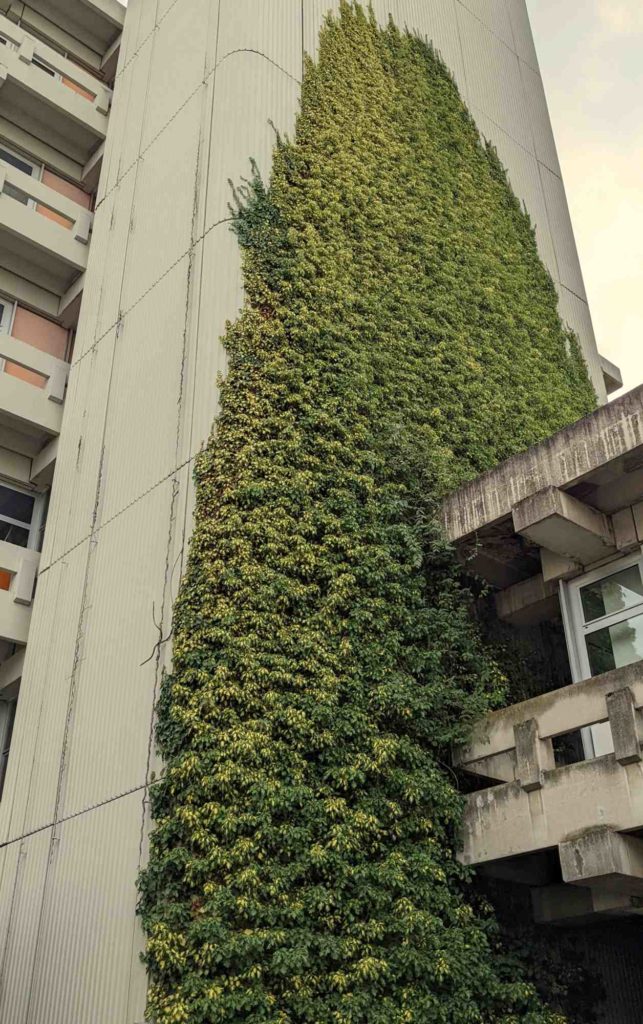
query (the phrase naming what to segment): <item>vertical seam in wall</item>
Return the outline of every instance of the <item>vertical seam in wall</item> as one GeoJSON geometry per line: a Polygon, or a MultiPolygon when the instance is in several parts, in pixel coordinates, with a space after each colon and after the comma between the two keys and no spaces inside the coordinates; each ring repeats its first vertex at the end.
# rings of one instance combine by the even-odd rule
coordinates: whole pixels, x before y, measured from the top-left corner
{"type": "Polygon", "coordinates": [[[458,11],[459,5],[458,0],[452,0],[453,15],[456,28],[460,53],[461,57],[464,80],[464,84],[466,92],[466,103],[469,104],[470,100],[470,95],[466,64],[459,20],[459,15],[458,11]]]}
{"type": "MultiPolygon", "coordinates": [[[[182,560],[185,545],[184,528],[181,534],[181,545],[176,560],[171,565],[171,555],[177,535],[176,525],[179,520],[180,490],[180,471],[177,471],[173,479],[165,558],[163,595],[160,613],[161,632],[156,649],[155,668],[155,679],[149,729],[145,774],[146,786],[142,793],[138,859],[138,871],[142,869],[148,803],[150,799],[148,789],[155,732],[156,708],[160,683],[165,661],[160,639],[166,635],[165,621],[168,613],[168,596],[170,623],[172,618],[174,598],[172,591],[174,571],[178,562],[182,560]]],[[[185,425],[185,392],[190,324],[190,313],[196,252],[195,240],[199,233],[199,185],[202,167],[203,140],[199,139],[194,178],[190,252],[187,273],[185,307],[175,437],[175,466],[181,462],[180,455],[185,425]]],[[[135,917],[133,923],[130,950],[130,965],[126,1006],[126,1020],[123,1024],[128,1024],[131,1004],[135,942],[138,923],[135,917]]],[[[208,47],[206,42],[204,58],[204,80],[208,73],[208,47]]],[[[208,169],[211,150],[212,119],[210,115],[210,131],[208,139],[208,169]]],[[[220,10],[219,3],[215,49],[215,59],[218,46],[220,10]]],[[[210,37],[210,17],[208,17],[206,40],[210,37]]],[[[203,95],[202,108],[207,98],[207,89],[203,95]]],[[[202,215],[207,216],[207,203],[202,215]]],[[[199,297],[201,293],[201,279],[199,279],[199,297]]],[[[203,123],[203,115],[200,120],[200,130],[203,123]]],[[[213,11],[210,3],[208,10],[213,11]]]]}
{"type": "MultiPolygon", "coordinates": [[[[38,918],[35,946],[29,984],[29,992],[25,1019],[28,1024],[31,1018],[35,988],[35,980],[41,953],[42,927],[49,901],[50,870],[54,864],[58,841],[57,828],[58,813],[65,789],[68,745],[73,720],[76,690],[76,678],[79,661],[78,654],[83,635],[83,625],[85,620],[87,591],[91,572],[93,557],[97,544],[93,536],[96,524],[100,514],[100,508],[105,450],[105,442],[109,413],[109,404],[118,344],[122,322],[119,317],[114,340],[104,413],[101,448],[96,487],[94,510],[86,560],[83,593],[79,615],[73,669],[68,694],[67,715],[58,771],[58,782],[53,817],[53,826],[38,918]]],[[[156,37],[153,37],[147,79],[144,112],[147,107],[156,37]]],[[[129,238],[128,234],[125,250],[119,297],[119,309],[121,304],[126,273],[129,238]]],[[[139,167],[137,165],[134,180],[130,221],[134,210],[139,167]]],[[[142,140],[145,118],[143,113],[139,138],[139,152],[142,140]]],[[[155,0],[155,24],[158,18],[158,0],[155,0]]]]}
{"type": "MultiPolygon", "coordinates": [[[[216,88],[218,76],[219,45],[221,26],[221,11],[224,0],[219,0],[217,15],[217,21],[214,54],[214,69],[212,79],[212,94],[208,122],[208,148],[203,196],[203,225],[207,216],[208,201],[212,152],[216,88]]],[[[201,306],[201,298],[203,291],[203,274],[205,247],[205,240],[201,248],[201,261],[199,271],[197,293],[198,297],[195,330],[194,361],[194,369],[190,407],[189,431],[187,429],[188,442],[185,451],[193,452],[194,418],[194,413],[200,340],[201,306]]],[[[188,499],[190,487],[187,483],[183,511],[182,535],[185,539],[187,528],[187,519],[188,499]]],[[[181,575],[185,568],[186,551],[184,545],[181,561],[181,575]]]]}

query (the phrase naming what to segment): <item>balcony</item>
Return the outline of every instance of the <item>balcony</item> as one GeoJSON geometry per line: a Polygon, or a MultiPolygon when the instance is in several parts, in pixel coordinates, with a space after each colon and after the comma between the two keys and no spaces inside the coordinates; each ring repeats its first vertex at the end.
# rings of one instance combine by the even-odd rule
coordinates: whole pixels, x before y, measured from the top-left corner
{"type": "Polygon", "coordinates": [[[29,35],[7,18],[0,16],[0,35],[3,43],[0,54],[0,93],[3,116],[83,165],[106,137],[108,112],[111,98],[111,91],[94,77],[50,47],[29,35]]]}
{"type": "Polygon", "coordinates": [[[0,262],[28,280],[49,291],[60,295],[67,291],[87,267],[89,236],[93,217],[91,213],[70,199],[20,170],[0,162],[0,262]]]}
{"type": "Polygon", "coordinates": [[[467,797],[460,860],[489,874],[531,886],[536,920],[551,923],[579,922],[600,915],[639,914],[643,906],[643,388],[638,388],[458,489],[445,500],[442,510],[443,529],[463,561],[495,588],[496,616],[508,625],[507,641],[538,643],[540,624],[559,620],[552,633],[564,647],[549,650],[550,687],[573,679],[571,684],[491,714],[479,723],[467,745],[454,751],[454,764],[474,780],[476,791],[467,797]],[[556,675],[555,664],[566,661],[567,665],[556,675]]]}
{"type": "Polygon", "coordinates": [[[97,55],[103,56],[117,40],[124,24],[125,8],[118,0],[43,0],[39,0],[36,11],[33,6],[16,2],[14,0],[9,9],[9,17],[15,16],[28,31],[34,30],[37,34],[46,34],[47,22],[63,27],[74,39],[97,55]]]}
{"type": "Polygon", "coordinates": [[[33,440],[34,454],[42,449],[45,444],[60,433],[62,421],[62,411],[69,368],[69,364],[35,348],[23,341],[8,335],[0,335],[0,362],[4,362],[5,372],[0,373],[0,424],[4,422],[13,429],[29,436],[33,440]]]}
{"type": "Polygon", "coordinates": [[[465,864],[488,867],[494,875],[537,884],[547,877],[547,862],[541,855],[558,852],[562,881],[533,890],[536,919],[564,921],[597,913],[638,913],[643,891],[643,841],[635,836],[643,827],[643,663],[638,663],[496,712],[480,723],[469,744],[455,752],[454,763],[469,773],[484,778],[489,787],[467,797],[461,858],[465,864]],[[557,739],[608,722],[615,753],[557,767],[554,746],[557,739]]]}
{"type": "Polygon", "coordinates": [[[12,644],[23,645],[27,643],[31,616],[31,608],[40,557],[38,552],[0,540],[0,638],[12,644]]]}

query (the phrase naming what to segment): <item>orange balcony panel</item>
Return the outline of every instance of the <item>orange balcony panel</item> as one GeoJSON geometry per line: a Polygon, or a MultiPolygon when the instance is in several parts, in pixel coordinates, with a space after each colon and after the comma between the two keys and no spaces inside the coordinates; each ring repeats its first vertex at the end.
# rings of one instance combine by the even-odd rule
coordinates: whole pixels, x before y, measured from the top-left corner
{"type": "Polygon", "coordinates": [[[68,78],[62,75],[61,80],[64,85],[92,103],[95,98],[96,94],[85,88],[68,78]]]}
{"type": "Polygon", "coordinates": [[[10,376],[14,377],[39,388],[44,388],[47,382],[46,378],[36,372],[11,361],[5,361],[4,368],[4,372],[10,376]]]}
{"type": "Polygon", "coordinates": [[[67,330],[41,316],[22,307],[18,306],[15,313],[12,331],[12,336],[60,360],[65,360],[67,353],[69,334],[67,330]]]}
{"type": "Polygon", "coordinates": [[[11,586],[12,574],[4,570],[0,570],[0,590],[9,591],[11,586]]]}
{"type": "Polygon", "coordinates": [[[76,203],[86,209],[90,209],[91,205],[91,199],[90,195],[79,187],[45,168],[42,174],[41,182],[60,194],[63,195],[76,203]]]}

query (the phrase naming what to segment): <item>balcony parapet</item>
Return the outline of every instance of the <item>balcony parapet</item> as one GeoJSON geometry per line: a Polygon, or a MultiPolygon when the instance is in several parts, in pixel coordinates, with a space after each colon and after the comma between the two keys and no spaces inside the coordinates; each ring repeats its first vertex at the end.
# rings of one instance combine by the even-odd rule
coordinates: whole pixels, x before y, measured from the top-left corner
{"type": "Polygon", "coordinates": [[[59,434],[62,423],[62,409],[69,370],[69,364],[35,348],[25,342],[7,335],[0,335],[0,358],[30,371],[43,381],[41,386],[5,373],[0,373],[0,411],[11,418],[28,425],[32,430],[42,435],[42,443],[59,434]]]}
{"type": "Polygon", "coordinates": [[[454,751],[454,762],[467,772],[486,778],[490,787],[468,795],[464,815],[460,858],[464,864],[482,867],[501,877],[532,881],[542,887],[534,890],[534,907],[537,920],[562,923],[603,914],[637,913],[643,891],[643,841],[635,837],[643,827],[643,663],[638,663],[532,699],[487,716],[477,727],[469,743],[454,751]],[[609,721],[615,753],[557,767],[553,747],[554,738],[609,721]],[[563,885],[542,886],[534,870],[553,851],[558,855],[563,885]]]}
{"type": "Polygon", "coordinates": [[[91,213],[73,201],[21,171],[0,162],[0,248],[11,255],[12,265],[26,279],[61,296],[86,269],[88,257],[88,245],[93,218],[91,213]]]}
{"type": "Polygon", "coordinates": [[[19,547],[5,541],[0,541],[0,570],[11,575],[9,590],[0,590],[0,637],[10,642],[23,645],[27,643],[35,583],[41,554],[31,549],[19,547]]]}
{"type": "Polygon", "coordinates": [[[4,114],[14,120],[24,118],[24,126],[28,131],[30,121],[38,122],[56,136],[60,149],[63,142],[67,145],[73,158],[82,164],[88,159],[95,148],[106,137],[111,90],[83,69],[44,43],[30,36],[6,17],[0,15],[0,34],[8,41],[3,47],[0,56],[0,80],[3,96],[2,103],[4,114]],[[47,115],[43,117],[43,106],[49,109],[47,115]]]}
{"type": "MultiPolygon", "coordinates": [[[[611,725],[618,761],[621,748],[629,750],[634,741],[631,729],[627,740],[621,721],[624,701],[631,695],[633,720],[639,729],[643,729],[643,663],[636,663],[539,696],[490,714],[478,723],[468,744],[454,751],[454,763],[471,773],[502,782],[513,782],[521,779],[517,751],[525,754],[525,747],[529,742],[543,771],[554,770],[553,740],[557,737],[609,721],[611,725]],[[528,741],[525,735],[529,723],[533,723],[533,738],[528,741]]],[[[640,748],[635,759],[641,761],[640,748]]]]}

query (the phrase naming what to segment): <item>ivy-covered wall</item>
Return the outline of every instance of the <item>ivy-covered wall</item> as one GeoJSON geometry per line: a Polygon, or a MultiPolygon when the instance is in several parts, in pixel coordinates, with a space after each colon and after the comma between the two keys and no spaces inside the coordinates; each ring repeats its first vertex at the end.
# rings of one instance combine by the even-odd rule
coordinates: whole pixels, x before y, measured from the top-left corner
{"type": "Polygon", "coordinates": [[[215,431],[196,468],[197,506],[189,563],[174,614],[173,675],[166,678],[159,706],[157,737],[167,770],[154,790],[150,860],[140,882],[150,984],[149,1017],[158,1023],[373,1024],[554,1024],[563,1020],[564,988],[547,1008],[513,954],[501,945],[490,907],[476,895],[454,857],[462,802],[446,761],[450,743],[463,738],[473,721],[504,697],[506,683],[480,638],[466,590],[436,528],[436,506],[445,491],[583,415],[596,403],[575,339],[558,320],[555,289],[538,256],[532,225],[516,200],[493,151],[483,146],[446,68],[428,44],[395,29],[381,30],[361,8],[346,4],[323,30],[318,63],[307,65],[295,138],[278,142],[269,188],[255,176],[241,194],[235,224],[244,255],[247,307],[225,337],[230,363],[215,431]]]}

